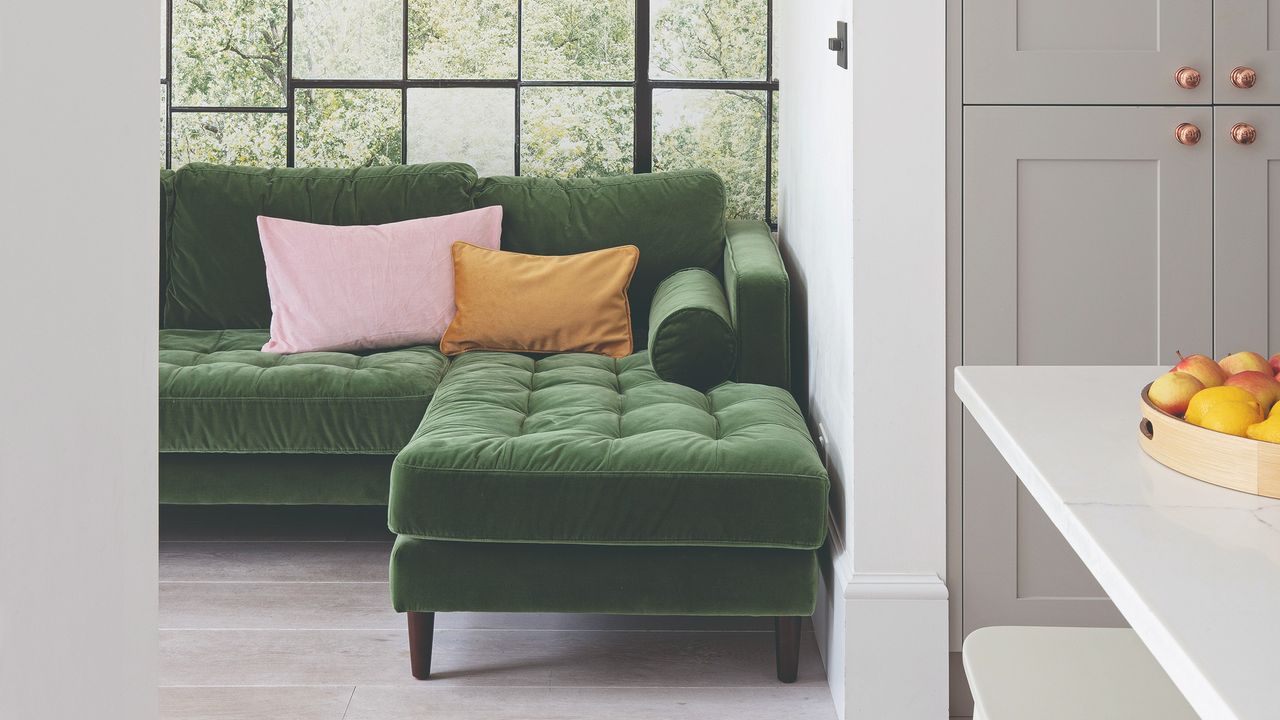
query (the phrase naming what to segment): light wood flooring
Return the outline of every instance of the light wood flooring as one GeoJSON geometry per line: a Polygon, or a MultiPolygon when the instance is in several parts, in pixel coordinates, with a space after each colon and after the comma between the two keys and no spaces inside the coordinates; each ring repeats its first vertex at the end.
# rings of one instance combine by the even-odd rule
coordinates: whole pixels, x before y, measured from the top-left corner
{"type": "Polygon", "coordinates": [[[806,622],[798,683],[783,686],[774,676],[772,625],[768,619],[452,613],[437,615],[432,680],[421,682],[410,677],[405,618],[391,610],[385,573],[391,540],[385,529],[385,511],[369,509],[295,508],[165,508],[161,510],[160,585],[161,718],[176,720],[402,720],[552,720],[654,718],[833,720],[836,716],[811,628],[806,622]]]}

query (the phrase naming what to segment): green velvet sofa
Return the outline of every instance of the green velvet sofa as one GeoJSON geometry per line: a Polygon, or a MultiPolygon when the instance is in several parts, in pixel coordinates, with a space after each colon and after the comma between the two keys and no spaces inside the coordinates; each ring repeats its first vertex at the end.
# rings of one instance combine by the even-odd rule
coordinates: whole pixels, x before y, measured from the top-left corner
{"type": "Polygon", "coordinates": [[[428,677],[434,612],[471,611],[775,616],[779,679],[795,680],[800,618],[812,614],[816,598],[818,549],[824,541],[828,480],[789,388],[789,279],[767,225],[752,221],[725,221],[725,187],[713,172],[689,171],[584,180],[478,177],[470,166],[452,163],[339,170],[228,167],[196,163],[161,175],[160,496],[164,504],[388,505],[389,528],[398,535],[390,568],[392,605],[408,614],[414,676],[428,677]],[[501,204],[503,250],[560,255],[631,243],[641,252],[629,293],[637,352],[622,360],[579,354],[534,357],[482,351],[448,359],[431,345],[363,353],[317,352],[285,356],[262,353],[271,313],[255,219],[263,215],[330,224],[378,224],[501,204]]]}

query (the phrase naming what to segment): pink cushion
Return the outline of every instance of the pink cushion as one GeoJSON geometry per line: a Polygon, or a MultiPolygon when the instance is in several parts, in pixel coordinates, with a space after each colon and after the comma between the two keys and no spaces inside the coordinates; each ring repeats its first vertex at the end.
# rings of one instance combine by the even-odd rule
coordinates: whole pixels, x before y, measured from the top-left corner
{"type": "Polygon", "coordinates": [[[456,313],[451,245],[458,240],[495,250],[499,248],[502,208],[496,206],[449,215],[373,226],[331,226],[260,216],[257,221],[264,255],[272,315],[269,341],[263,348],[264,352],[289,353],[329,350],[354,350],[438,343],[456,313]]]}

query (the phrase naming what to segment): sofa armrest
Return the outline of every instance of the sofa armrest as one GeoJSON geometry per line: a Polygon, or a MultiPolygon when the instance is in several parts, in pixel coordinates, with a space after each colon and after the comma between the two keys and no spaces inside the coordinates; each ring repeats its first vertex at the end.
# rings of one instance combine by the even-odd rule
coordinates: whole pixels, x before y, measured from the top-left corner
{"type": "Polygon", "coordinates": [[[724,261],[724,282],[732,320],[737,338],[738,356],[736,378],[739,382],[761,383],[789,389],[791,384],[789,354],[790,350],[790,332],[789,279],[778,248],[766,224],[760,221],[734,220],[728,222],[724,261]]]}

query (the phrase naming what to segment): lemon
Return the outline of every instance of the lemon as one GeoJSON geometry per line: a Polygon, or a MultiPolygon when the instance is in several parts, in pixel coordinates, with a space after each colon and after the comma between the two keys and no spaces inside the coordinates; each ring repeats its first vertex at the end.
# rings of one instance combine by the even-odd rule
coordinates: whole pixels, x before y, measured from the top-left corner
{"type": "MultiPolygon", "coordinates": [[[[1257,414],[1261,416],[1261,409],[1255,397],[1250,393],[1238,387],[1232,386],[1217,386],[1198,391],[1190,400],[1185,415],[1186,421],[1196,425],[1204,426],[1203,420],[1207,417],[1213,408],[1220,404],[1229,403],[1241,403],[1250,404],[1257,414]]],[[[1243,429],[1241,432],[1231,434],[1243,434],[1243,429]]],[[[1260,418],[1252,422],[1259,422],[1260,418]]]]}
{"type": "Polygon", "coordinates": [[[1247,437],[1257,440],[1273,443],[1280,443],[1280,415],[1275,414],[1274,409],[1271,416],[1265,421],[1251,425],[1246,429],[1247,437]]]}
{"type": "Polygon", "coordinates": [[[1263,415],[1256,401],[1250,402],[1244,402],[1222,401],[1214,404],[1211,408],[1204,412],[1196,424],[1207,429],[1238,436],[1245,436],[1250,426],[1263,423],[1263,415]]]}

